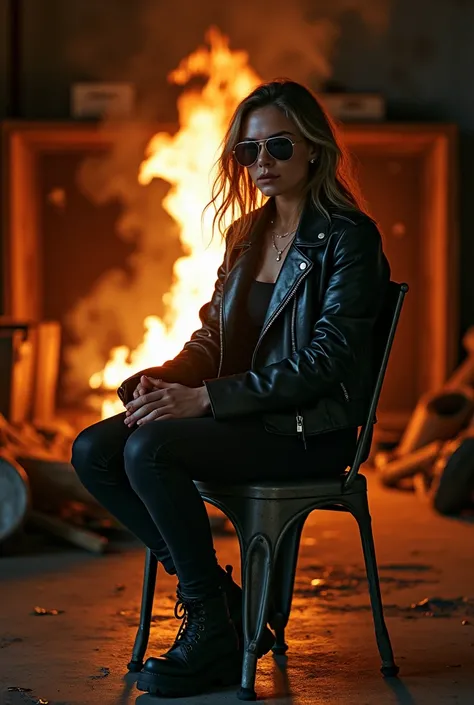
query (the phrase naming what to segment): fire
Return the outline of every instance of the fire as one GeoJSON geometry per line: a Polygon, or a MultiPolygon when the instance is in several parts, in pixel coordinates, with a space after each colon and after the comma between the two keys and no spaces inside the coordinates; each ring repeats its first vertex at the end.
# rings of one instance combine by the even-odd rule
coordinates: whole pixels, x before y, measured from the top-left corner
{"type": "MultiPolygon", "coordinates": [[[[90,379],[91,388],[115,389],[124,379],[140,369],[161,364],[176,355],[199,324],[198,310],[211,296],[217,269],[223,257],[223,246],[220,238],[211,239],[212,211],[208,210],[202,220],[202,211],[209,200],[213,167],[230,118],[239,102],[261,81],[249,65],[247,52],[230,50],[228,39],[216,28],[210,28],[205,36],[210,47],[201,47],[184,59],[168,78],[174,84],[185,85],[194,77],[202,77],[206,79],[202,90],[189,89],[182,94],[178,102],[180,130],[174,135],[162,132],[155,135],[148,145],[146,158],[141,166],[138,178],[140,183],[146,185],[157,176],[169,182],[172,186],[162,205],[180,226],[180,239],[185,255],[175,262],[173,272],[173,285],[163,298],[166,312],[163,319],[150,315],[144,320],[146,332],[141,344],[133,351],[124,346],[114,348],[103,370],[94,374],[90,379]]],[[[104,419],[123,410],[120,400],[105,401],[101,412],[104,419]]]]}

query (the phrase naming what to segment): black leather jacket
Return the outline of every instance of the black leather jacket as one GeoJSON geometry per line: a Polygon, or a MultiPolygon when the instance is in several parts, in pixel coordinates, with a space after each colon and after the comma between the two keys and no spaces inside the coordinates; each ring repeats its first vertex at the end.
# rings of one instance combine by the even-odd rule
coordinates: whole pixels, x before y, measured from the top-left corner
{"type": "Polygon", "coordinates": [[[193,387],[207,384],[213,416],[218,420],[226,420],[245,415],[260,415],[268,432],[305,436],[343,428],[360,426],[365,421],[374,380],[372,363],[373,329],[390,277],[390,269],[383,252],[380,234],[374,222],[366,215],[358,211],[332,209],[329,219],[308,203],[277,280],[261,334],[254,352],[251,369],[240,374],[229,374],[235,367],[235,352],[238,348],[238,313],[244,301],[259,251],[259,234],[263,228],[272,206],[271,202],[252,216],[254,221],[249,238],[233,250],[228,267],[222,263],[212,298],[200,311],[202,325],[191,337],[177,357],[159,367],[142,371],[124,381],[118,391],[119,396],[126,404],[130,399],[142,373],[193,387]]]}

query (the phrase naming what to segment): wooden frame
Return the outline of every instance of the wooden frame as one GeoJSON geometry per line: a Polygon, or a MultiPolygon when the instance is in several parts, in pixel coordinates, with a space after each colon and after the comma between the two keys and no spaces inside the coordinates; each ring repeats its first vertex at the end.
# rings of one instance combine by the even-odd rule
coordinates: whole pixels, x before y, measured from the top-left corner
{"type": "Polygon", "coordinates": [[[421,274],[424,284],[424,295],[420,301],[421,317],[426,323],[425,329],[420,332],[420,356],[423,362],[420,366],[419,393],[441,388],[457,361],[459,327],[458,318],[459,303],[458,284],[459,269],[458,262],[459,252],[457,210],[457,129],[454,125],[434,124],[381,124],[346,126],[344,130],[345,141],[349,149],[357,147],[357,153],[378,152],[383,148],[383,153],[397,157],[402,154],[419,155],[423,160],[424,169],[423,182],[424,198],[421,207],[421,274]]]}
{"type": "MultiPolygon", "coordinates": [[[[98,150],[113,144],[119,132],[111,129],[103,130],[95,123],[75,123],[71,122],[55,123],[3,122],[2,127],[2,206],[2,254],[5,277],[3,288],[4,315],[15,318],[37,321],[42,318],[42,284],[41,277],[42,267],[41,234],[39,228],[39,213],[37,179],[37,160],[42,153],[54,151],[87,149],[91,151],[98,150]]],[[[152,125],[144,123],[135,127],[143,133],[144,144],[159,130],[174,132],[176,125],[152,125]]]]}
{"type": "MultiPolygon", "coordinates": [[[[357,153],[382,151],[397,156],[403,153],[420,155],[424,166],[424,202],[421,207],[422,222],[420,235],[423,253],[422,270],[424,296],[420,304],[426,326],[421,343],[422,362],[418,387],[420,392],[440,388],[456,362],[458,338],[458,283],[457,278],[458,242],[455,210],[456,188],[456,129],[453,125],[398,124],[374,124],[370,125],[345,125],[343,131],[348,148],[357,148],[357,153]]],[[[41,239],[38,215],[36,162],[41,153],[52,150],[101,149],[113,142],[113,132],[101,130],[95,123],[17,123],[3,123],[2,137],[3,163],[3,271],[8,274],[4,283],[4,314],[17,319],[42,320],[41,239]]],[[[173,131],[177,126],[156,126],[143,124],[144,140],[160,129],[173,131]]]]}

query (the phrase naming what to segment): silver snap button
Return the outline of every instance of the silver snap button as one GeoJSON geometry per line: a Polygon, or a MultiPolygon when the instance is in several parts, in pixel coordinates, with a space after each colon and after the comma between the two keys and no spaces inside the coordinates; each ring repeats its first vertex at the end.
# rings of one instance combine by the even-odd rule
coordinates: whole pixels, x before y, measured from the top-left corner
{"type": "Polygon", "coordinates": [[[300,269],[302,270],[306,269],[307,265],[305,262],[301,262],[299,266],[300,269]]]}
{"type": "Polygon", "coordinates": [[[324,239],[325,235],[325,233],[319,233],[317,237],[321,240],[322,239],[324,239]]]}

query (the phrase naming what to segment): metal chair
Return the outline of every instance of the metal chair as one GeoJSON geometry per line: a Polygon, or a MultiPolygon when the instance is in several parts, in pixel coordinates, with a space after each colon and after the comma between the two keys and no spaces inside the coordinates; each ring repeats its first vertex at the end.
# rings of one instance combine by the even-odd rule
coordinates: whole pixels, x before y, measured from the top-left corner
{"type": "MultiPolygon", "coordinates": [[[[203,499],[223,511],[234,525],[240,544],[242,570],[243,602],[244,650],[241,686],[238,696],[241,700],[256,700],[255,686],[258,644],[267,621],[275,631],[276,641],[272,652],[283,655],[289,648],[285,642],[285,628],[289,620],[301,532],[307,517],[315,508],[350,512],[358,522],[366,568],[377,643],[382,662],[381,672],[385,677],[396,676],[398,672],[384,618],[368,501],[366,478],[358,473],[361,464],[368,456],[379,397],[404,299],[408,289],[408,285],[391,282],[375,331],[375,362],[378,372],[366,421],[359,434],[354,461],[349,471],[340,478],[295,482],[263,482],[228,485],[215,483],[195,482],[203,499]]],[[[141,669],[148,641],[157,569],[156,557],[147,549],[140,621],[128,670],[137,671],[141,669]]]]}

